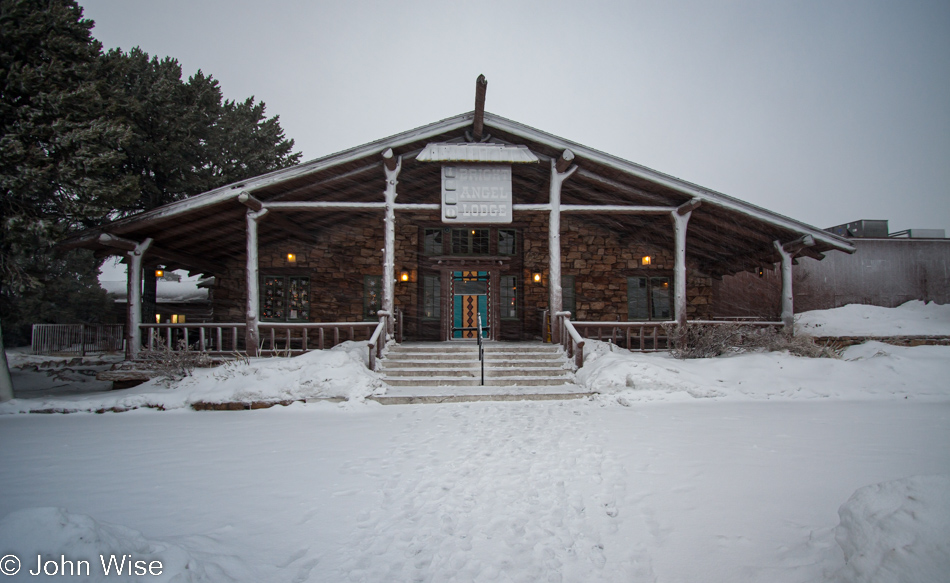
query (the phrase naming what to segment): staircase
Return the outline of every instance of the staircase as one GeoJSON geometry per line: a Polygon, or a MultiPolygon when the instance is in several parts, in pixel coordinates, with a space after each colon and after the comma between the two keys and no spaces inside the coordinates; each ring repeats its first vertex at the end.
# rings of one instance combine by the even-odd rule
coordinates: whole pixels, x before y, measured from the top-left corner
{"type": "MultiPolygon", "coordinates": [[[[391,347],[380,363],[384,381],[392,388],[403,387],[479,387],[481,383],[481,373],[477,344],[473,342],[422,342],[416,343],[405,343],[391,347]]],[[[573,387],[574,377],[566,358],[556,345],[533,342],[485,342],[485,390],[489,387],[573,387]]]]}

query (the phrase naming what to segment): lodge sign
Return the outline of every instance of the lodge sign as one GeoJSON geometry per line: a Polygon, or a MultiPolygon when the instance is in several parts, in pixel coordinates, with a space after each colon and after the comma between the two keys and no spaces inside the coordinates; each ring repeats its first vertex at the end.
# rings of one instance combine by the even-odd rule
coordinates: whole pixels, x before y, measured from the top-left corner
{"type": "Polygon", "coordinates": [[[511,167],[506,165],[443,165],[442,170],[442,221],[446,223],[467,224],[506,224],[512,222],[512,204],[511,167]]]}

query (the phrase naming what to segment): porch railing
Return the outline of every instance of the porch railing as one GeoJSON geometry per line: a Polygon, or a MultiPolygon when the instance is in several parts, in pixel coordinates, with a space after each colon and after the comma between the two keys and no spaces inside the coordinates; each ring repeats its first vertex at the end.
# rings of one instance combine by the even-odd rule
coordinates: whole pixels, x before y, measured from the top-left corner
{"type": "Polygon", "coordinates": [[[552,328],[557,327],[557,334],[552,336],[557,337],[565,350],[568,356],[574,358],[575,364],[577,368],[582,367],[584,362],[584,346],[585,342],[583,338],[570,320],[571,312],[566,311],[554,313],[554,322],[552,328]]]}
{"type": "Polygon", "coordinates": [[[53,324],[34,324],[32,328],[31,343],[31,353],[36,354],[75,354],[83,356],[91,352],[118,352],[124,349],[124,326],[120,324],[116,325],[53,324]]]}
{"type": "MultiPolygon", "coordinates": [[[[632,351],[641,352],[651,352],[667,350],[671,349],[669,339],[664,326],[675,325],[675,321],[628,322],[610,321],[574,321],[573,325],[583,337],[603,341],[607,341],[632,351]]],[[[761,328],[772,327],[779,328],[783,326],[782,322],[774,322],[754,320],[689,320],[688,324],[715,325],[739,324],[745,327],[761,328]]]]}
{"type": "MultiPolygon", "coordinates": [[[[298,355],[311,350],[331,348],[344,340],[369,340],[369,367],[375,370],[375,358],[381,357],[388,337],[386,330],[391,315],[387,312],[379,311],[379,322],[266,323],[258,324],[261,334],[259,355],[298,355]]],[[[149,350],[180,350],[202,352],[213,354],[231,354],[244,351],[243,332],[246,328],[246,323],[203,323],[167,324],[140,324],[145,348],[149,350]]],[[[397,342],[402,340],[402,312],[398,310],[394,324],[397,342]]]]}
{"type": "Polygon", "coordinates": [[[198,323],[176,324],[169,323],[157,324],[140,324],[144,346],[149,350],[178,350],[180,345],[187,351],[192,351],[225,354],[237,352],[241,349],[240,340],[247,325],[243,323],[198,323]]]}

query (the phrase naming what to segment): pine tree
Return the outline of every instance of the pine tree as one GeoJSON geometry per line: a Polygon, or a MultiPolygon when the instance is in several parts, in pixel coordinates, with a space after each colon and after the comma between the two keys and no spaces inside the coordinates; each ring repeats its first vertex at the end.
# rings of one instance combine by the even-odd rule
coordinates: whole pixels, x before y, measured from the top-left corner
{"type": "MultiPolygon", "coordinates": [[[[0,0],[0,212],[2,219],[0,226],[0,305],[9,345],[18,345],[26,337],[21,318],[27,315],[20,302],[23,298],[44,299],[66,306],[75,298],[69,294],[55,298],[49,286],[65,275],[67,282],[77,282],[98,266],[90,253],[73,253],[57,260],[65,263],[65,270],[54,274],[47,272],[51,258],[51,247],[72,228],[95,225],[106,219],[114,209],[137,197],[133,181],[115,175],[123,157],[122,148],[131,135],[126,127],[107,116],[95,70],[102,47],[91,36],[92,21],[82,19],[82,10],[73,0],[0,0]]],[[[100,289],[92,308],[107,301],[100,289]]]]}

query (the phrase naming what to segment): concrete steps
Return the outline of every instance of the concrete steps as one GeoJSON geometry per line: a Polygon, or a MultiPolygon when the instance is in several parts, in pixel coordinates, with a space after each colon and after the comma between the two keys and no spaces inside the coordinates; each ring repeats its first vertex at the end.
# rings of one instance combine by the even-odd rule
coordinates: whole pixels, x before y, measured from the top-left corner
{"type": "MultiPolygon", "coordinates": [[[[481,373],[477,344],[473,342],[444,342],[440,343],[404,343],[390,348],[380,363],[385,382],[392,387],[477,387],[481,385],[481,373]]],[[[557,346],[533,342],[528,343],[485,342],[485,387],[562,387],[573,384],[574,378],[568,362],[557,346]]]]}

